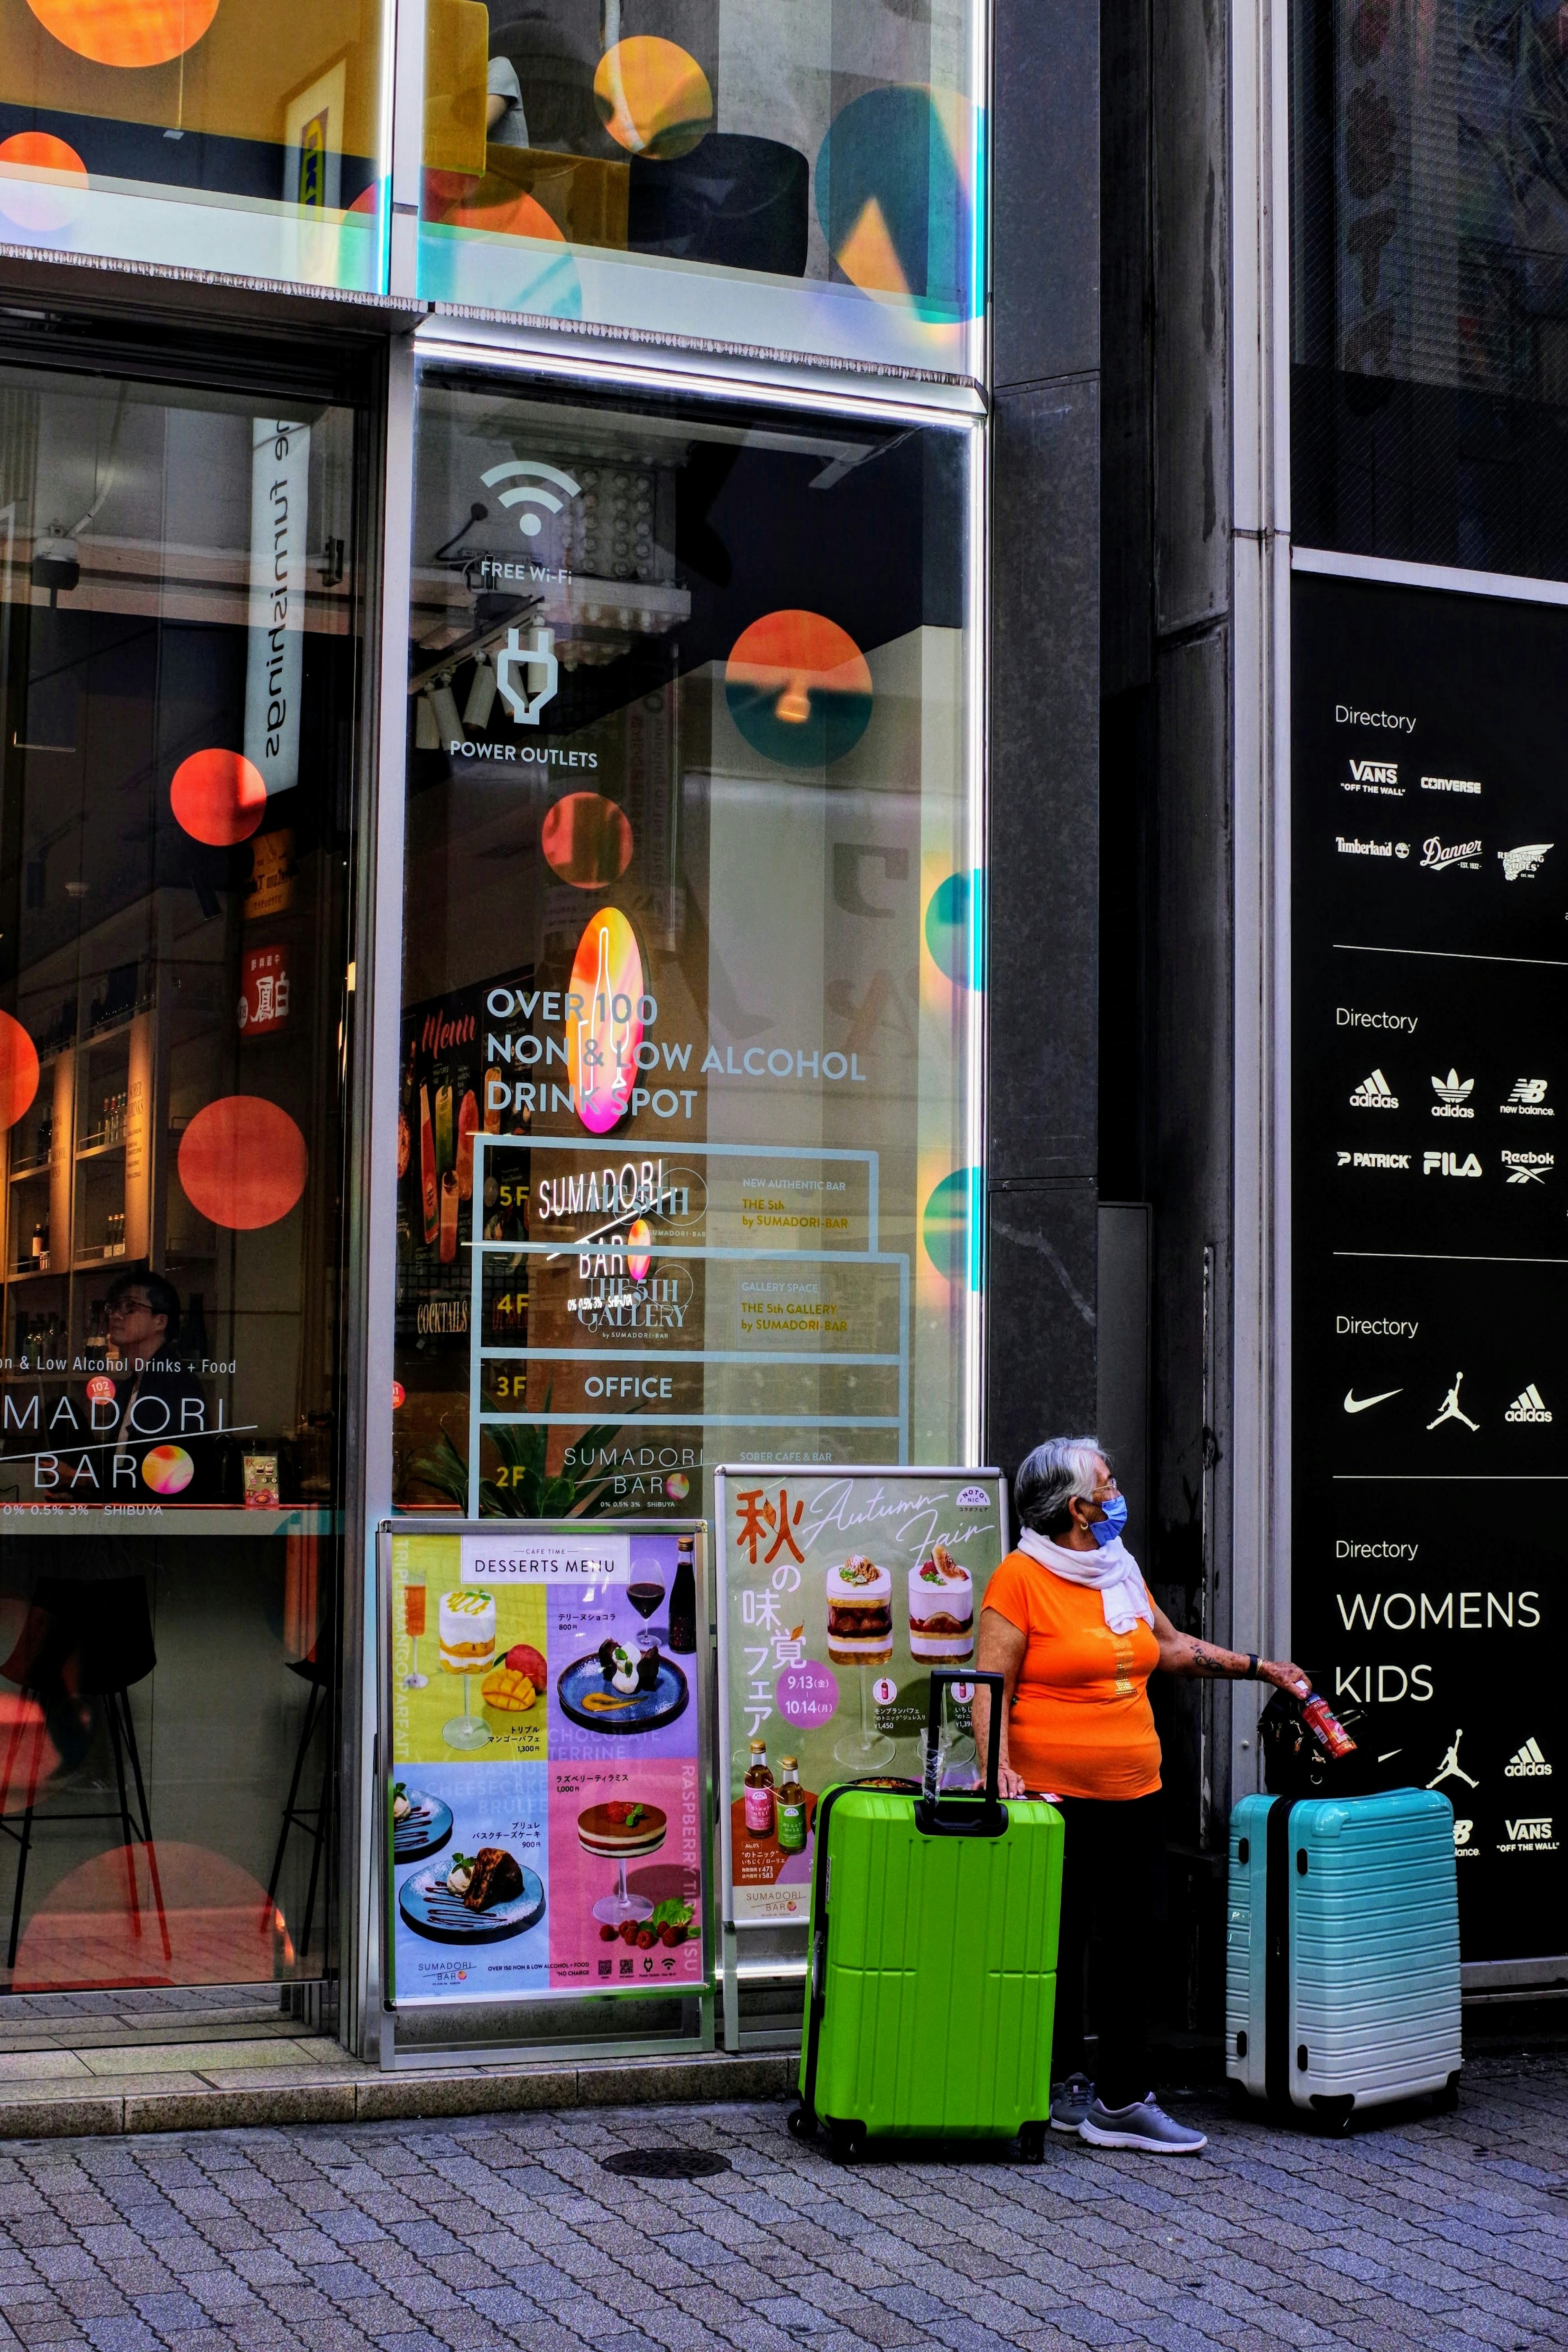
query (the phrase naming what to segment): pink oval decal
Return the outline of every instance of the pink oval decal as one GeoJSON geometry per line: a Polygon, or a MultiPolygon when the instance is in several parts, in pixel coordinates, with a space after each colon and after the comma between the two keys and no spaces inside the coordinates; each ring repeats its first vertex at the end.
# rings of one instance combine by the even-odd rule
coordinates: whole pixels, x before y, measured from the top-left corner
{"type": "Polygon", "coordinates": [[[580,1120],[590,1133],[605,1134],[628,1114],[637,1067],[637,1051],[643,1036],[643,967],[630,920],[617,908],[603,908],[591,919],[580,938],[569,986],[567,1037],[569,1081],[576,1089],[580,1120]]]}
{"type": "Polygon", "coordinates": [[[646,1278],[651,1263],[652,1230],[644,1218],[637,1218],[629,1227],[626,1238],[626,1256],[628,1271],[634,1281],[641,1283],[646,1278]]]}

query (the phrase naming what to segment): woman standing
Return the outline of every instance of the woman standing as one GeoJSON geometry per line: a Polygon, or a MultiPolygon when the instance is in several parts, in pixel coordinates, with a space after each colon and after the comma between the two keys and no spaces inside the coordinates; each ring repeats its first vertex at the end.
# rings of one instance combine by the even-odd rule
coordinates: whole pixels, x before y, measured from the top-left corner
{"type": "MultiPolygon", "coordinates": [[[[999,1789],[1003,1798],[1052,1791],[1066,1820],[1055,2044],[1061,2073],[1052,2094],[1051,2126],[1098,2145],[1175,2154],[1196,2153],[1207,2140],[1165,2114],[1155,2102],[1148,2071],[1146,2004],[1166,1895],[1159,1743],[1146,1689],[1155,1668],[1186,1676],[1263,1679],[1304,1698],[1311,1685],[1297,1666],[1235,1653],[1178,1633],[1155,1603],[1134,1560],[1120,1541],[1127,1508],[1095,1439],[1054,1438],[1036,1447],[1019,1469],[1014,1488],[1020,1538],[987,1585],[976,1663],[1004,1676],[999,1789]],[[1090,1954],[1100,2058],[1092,2084],[1083,2070],[1082,1993],[1085,1948],[1090,1954]]],[[[990,1695],[977,1685],[974,1707],[977,1748],[986,1753],[990,1695]]]]}

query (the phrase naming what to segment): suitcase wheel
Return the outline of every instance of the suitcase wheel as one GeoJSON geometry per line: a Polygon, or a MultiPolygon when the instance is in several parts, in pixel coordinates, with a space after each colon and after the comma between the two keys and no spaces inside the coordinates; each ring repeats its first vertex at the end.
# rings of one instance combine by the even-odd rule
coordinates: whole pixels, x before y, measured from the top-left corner
{"type": "Polygon", "coordinates": [[[1041,2164],[1044,2158],[1046,2123],[1034,2119],[1021,2125],[1018,2137],[1021,2161],[1030,2164],[1041,2164]]]}
{"type": "Polygon", "coordinates": [[[833,2120],[827,2125],[827,2150],[830,2159],[837,2165],[862,2161],[865,2153],[866,2136],[863,2125],[856,2121],[833,2120]]]}
{"type": "Polygon", "coordinates": [[[815,2116],[809,2116],[803,2105],[790,2111],[787,2118],[787,2126],[791,2136],[800,2140],[813,2141],[817,2136],[817,2126],[815,2116]]]}
{"type": "Polygon", "coordinates": [[[1354,2111],[1354,2096],[1333,2097],[1322,2095],[1314,2095],[1312,2101],[1312,2109],[1320,2133],[1326,2137],[1344,2137],[1349,2136],[1354,2111]]]}

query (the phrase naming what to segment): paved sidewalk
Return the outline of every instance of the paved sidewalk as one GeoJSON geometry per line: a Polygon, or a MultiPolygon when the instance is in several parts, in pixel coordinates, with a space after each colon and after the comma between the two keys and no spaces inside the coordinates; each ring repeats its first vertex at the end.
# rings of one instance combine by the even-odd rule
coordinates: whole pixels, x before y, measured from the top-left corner
{"type": "Polygon", "coordinates": [[[1459,2111],[1330,2143],[1234,2120],[1207,2097],[1172,2102],[1211,2129],[1209,2150],[1195,2161],[1134,2159],[1054,2138],[1043,2165],[873,2162],[841,2171],[787,2137],[781,2105],[591,2110],[457,2120],[15,2143],[0,2156],[0,2341],[84,2352],[274,2351],[649,2352],[715,2346],[747,2352],[897,2352],[898,2347],[1163,2347],[1165,2352],[1354,2345],[1369,2352],[1504,2352],[1568,2345],[1568,2057],[1477,2062],[1459,2111]],[[598,2160],[620,2149],[675,2146],[720,2153],[731,2168],[695,2182],[621,2178],[598,2160]]]}

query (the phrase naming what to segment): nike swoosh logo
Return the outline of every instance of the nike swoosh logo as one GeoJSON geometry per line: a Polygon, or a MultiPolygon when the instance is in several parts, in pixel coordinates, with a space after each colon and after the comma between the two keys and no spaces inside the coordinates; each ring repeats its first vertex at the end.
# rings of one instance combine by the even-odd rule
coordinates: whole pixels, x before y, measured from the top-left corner
{"type": "Polygon", "coordinates": [[[1347,1391],[1343,1402],[1343,1410],[1348,1413],[1357,1413],[1403,1392],[1398,1390],[1385,1392],[1370,1398],[1359,1400],[1355,1399],[1353,1389],[1347,1391]]]}

